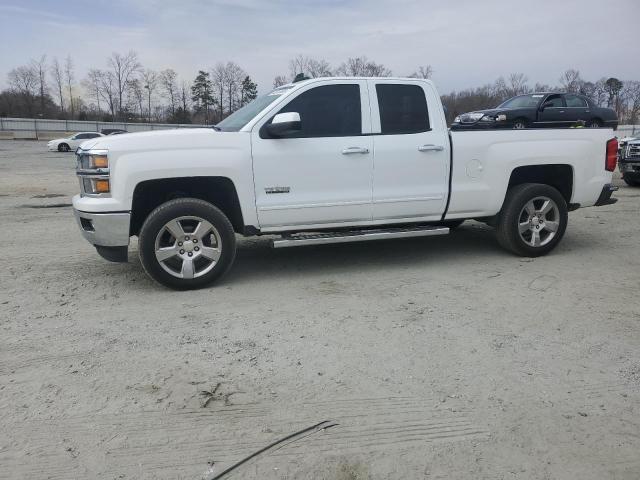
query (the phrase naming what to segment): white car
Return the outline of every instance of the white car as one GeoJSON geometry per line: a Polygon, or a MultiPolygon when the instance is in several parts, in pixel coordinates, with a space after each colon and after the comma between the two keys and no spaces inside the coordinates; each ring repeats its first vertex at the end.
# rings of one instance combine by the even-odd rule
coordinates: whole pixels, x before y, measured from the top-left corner
{"type": "MultiPolygon", "coordinates": [[[[500,245],[520,256],[536,257],[550,252],[562,238],[568,223],[568,212],[578,208],[614,204],[612,174],[616,166],[617,142],[611,129],[548,129],[465,131],[449,132],[439,95],[431,81],[396,78],[315,78],[279,88],[243,107],[213,128],[180,129],[112,136],[86,141],[77,152],[81,193],[73,198],[74,212],[83,235],[107,260],[126,261],[130,236],[138,236],[138,250],[144,270],[159,283],[178,289],[199,288],[222,276],[230,267],[236,255],[236,235],[275,235],[274,248],[446,234],[467,219],[477,219],[495,227],[500,245]]],[[[431,248],[427,242],[424,248],[447,249],[442,242],[431,248]]]]}
{"type": "Polygon", "coordinates": [[[96,132],[81,132],[68,137],[49,141],[47,146],[49,151],[58,151],[62,152],[75,151],[84,141],[95,138],[104,136],[103,134],[96,132]]]}

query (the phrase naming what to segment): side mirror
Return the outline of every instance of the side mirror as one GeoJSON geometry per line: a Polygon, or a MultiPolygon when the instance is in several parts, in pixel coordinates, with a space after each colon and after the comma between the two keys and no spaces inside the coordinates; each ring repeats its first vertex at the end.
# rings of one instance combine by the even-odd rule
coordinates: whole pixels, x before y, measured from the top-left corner
{"type": "Polygon", "coordinates": [[[298,112],[287,112],[285,113],[280,113],[275,116],[270,124],[266,125],[266,132],[273,138],[279,138],[293,135],[297,133],[301,130],[301,120],[298,112]]]}

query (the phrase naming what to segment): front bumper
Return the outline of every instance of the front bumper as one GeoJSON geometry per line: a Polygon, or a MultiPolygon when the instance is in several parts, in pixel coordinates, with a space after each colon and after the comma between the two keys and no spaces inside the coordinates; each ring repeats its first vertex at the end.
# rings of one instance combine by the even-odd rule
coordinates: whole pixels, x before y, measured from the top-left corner
{"type": "Polygon", "coordinates": [[[606,184],[603,188],[599,197],[594,206],[601,206],[613,204],[619,200],[616,198],[611,198],[613,192],[618,190],[618,187],[611,184],[606,184]]]}
{"type": "Polygon", "coordinates": [[[82,234],[87,241],[95,246],[99,254],[109,261],[123,262],[127,262],[127,251],[129,242],[130,220],[130,212],[99,213],[93,213],[81,211],[74,208],[74,215],[82,234]]]}
{"type": "Polygon", "coordinates": [[[619,171],[622,173],[627,173],[640,174],[640,161],[619,161],[618,164],[619,171]]]}

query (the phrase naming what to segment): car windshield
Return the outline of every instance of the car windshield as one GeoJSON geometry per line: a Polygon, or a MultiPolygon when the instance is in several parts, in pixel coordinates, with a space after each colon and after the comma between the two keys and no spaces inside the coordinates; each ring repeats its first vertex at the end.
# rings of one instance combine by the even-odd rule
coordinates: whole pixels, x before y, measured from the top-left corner
{"type": "Polygon", "coordinates": [[[258,97],[226,118],[216,125],[217,129],[227,132],[236,132],[240,130],[254,118],[259,113],[266,108],[283,94],[289,91],[294,86],[289,86],[280,87],[275,89],[266,95],[258,97]]]}
{"type": "Polygon", "coordinates": [[[499,108],[513,109],[518,108],[535,108],[544,96],[540,94],[532,94],[530,95],[523,95],[514,97],[504,102],[497,107],[499,108]]]}

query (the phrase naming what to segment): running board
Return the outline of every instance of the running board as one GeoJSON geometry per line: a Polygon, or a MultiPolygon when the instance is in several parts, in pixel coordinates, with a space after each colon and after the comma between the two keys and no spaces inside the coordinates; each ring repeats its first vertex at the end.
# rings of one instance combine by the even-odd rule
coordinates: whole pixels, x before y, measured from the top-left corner
{"type": "Polygon", "coordinates": [[[444,235],[449,233],[449,228],[445,227],[423,226],[425,227],[380,229],[372,230],[356,230],[341,232],[317,233],[302,233],[281,237],[283,238],[273,240],[272,244],[273,248],[281,248],[324,244],[343,243],[402,238],[425,237],[425,236],[444,235]]]}

